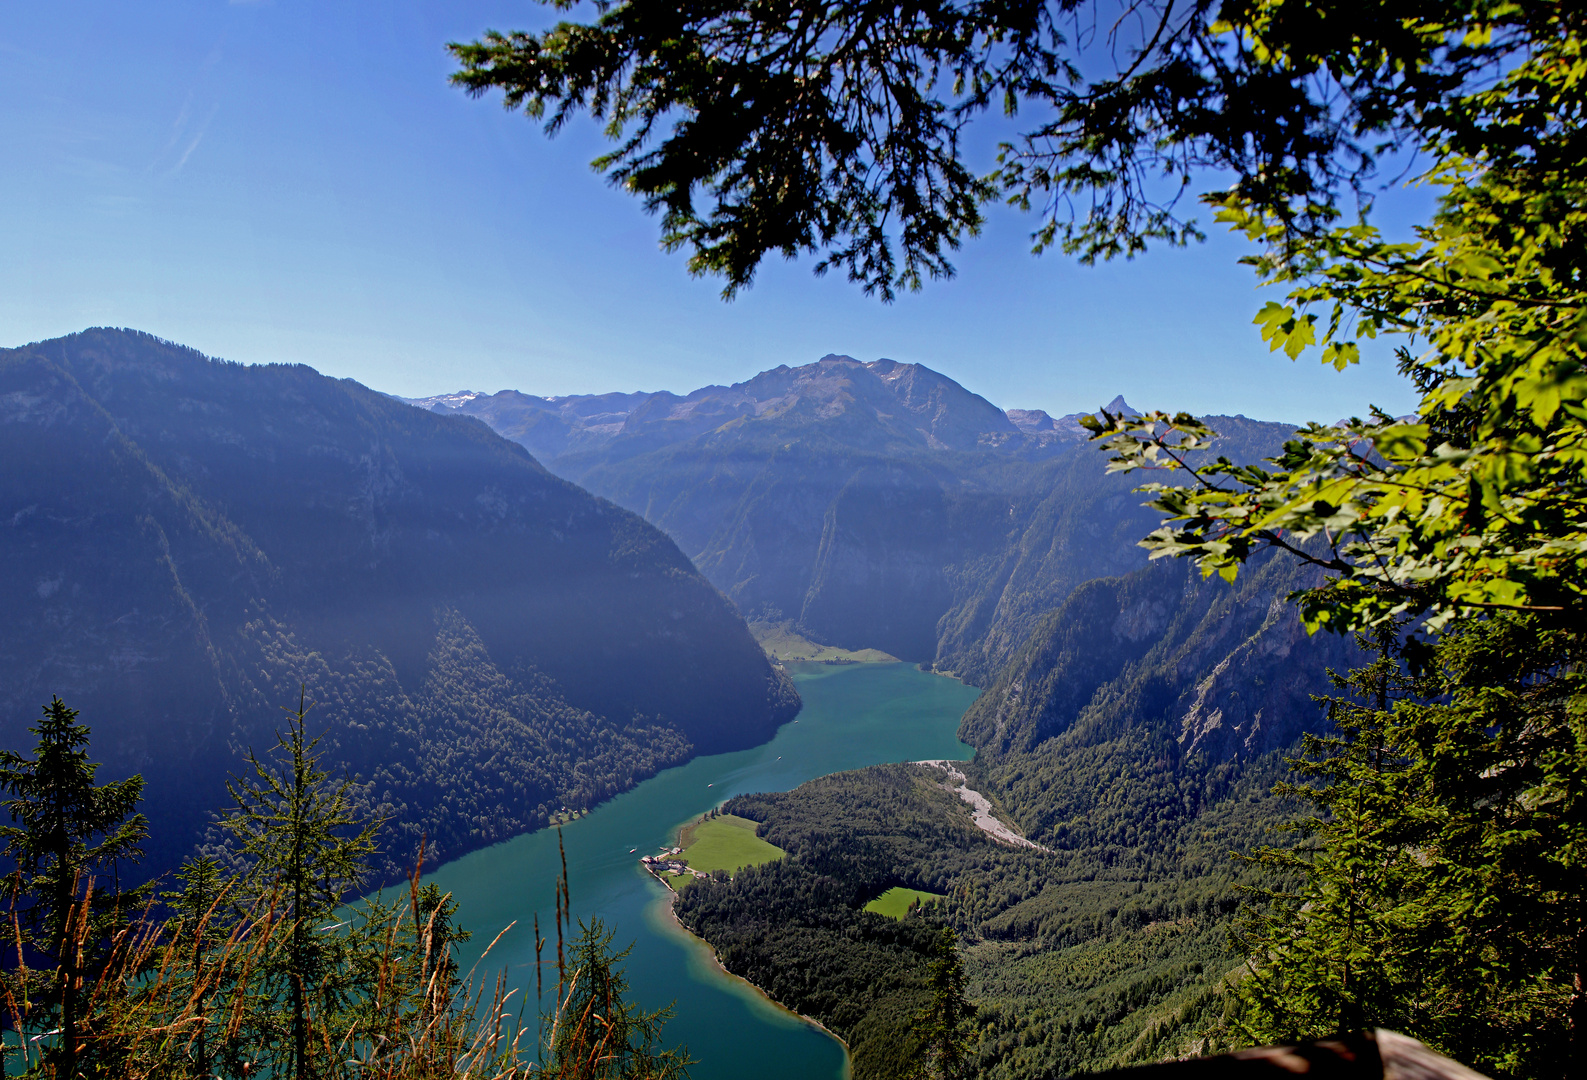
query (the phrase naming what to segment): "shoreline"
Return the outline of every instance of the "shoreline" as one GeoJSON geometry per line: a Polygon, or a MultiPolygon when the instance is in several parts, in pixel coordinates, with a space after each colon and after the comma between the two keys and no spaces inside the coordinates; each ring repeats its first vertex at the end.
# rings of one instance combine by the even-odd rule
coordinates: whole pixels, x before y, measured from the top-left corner
{"type": "Polygon", "coordinates": [[[845,1040],[819,1021],[789,1008],[771,997],[761,988],[749,980],[730,971],[722,963],[710,943],[697,935],[683,924],[676,914],[675,904],[679,894],[669,887],[667,896],[659,899],[664,903],[667,917],[673,926],[681,933],[700,945],[719,974],[750,988],[758,998],[782,1013],[818,1029],[838,1043],[844,1050],[844,1073],[845,1079],[852,1074],[852,1062],[851,1049],[845,1040]]]}
{"type": "MultiPolygon", "coordinates": [[[[844,1048],[845,1080],[852,1071],[851,1050],[846,1041],[817,1020],[784,1006],[751,981],[728,970],[720,960],[711,944],[682,924],[675,911],[675,904],[681,893],[650,867],[645,866],[650,875],[667,889],[666,905],[668,918],[678,931],[699,944],[704,950],[719,973],[748,987],[762,1000],[781,1012],[817,1028],[838,1042],[844,1048]]],[[[683,831],[704,819],[702,815],[677,825],[673,833],[674,846],[681,845],[683,831]]]]}

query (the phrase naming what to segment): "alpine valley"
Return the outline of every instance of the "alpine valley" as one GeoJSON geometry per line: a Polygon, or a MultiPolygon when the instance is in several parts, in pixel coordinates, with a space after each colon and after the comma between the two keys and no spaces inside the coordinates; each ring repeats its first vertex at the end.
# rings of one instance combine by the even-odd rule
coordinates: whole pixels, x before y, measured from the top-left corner
{"type": "MultiPolygon", "coordinates": [[[[438,412],[477,416],[564,475],[666,529],[772,649],[791,640],[888,653],[985,688],[959,729],[977,753],[956,782],[936,766],[899,764],[824,777],[788,793],[737,797],[725,806],[785,853],[781,860],[691,884],[678,899],[679,918],[716,948],[724,964],[848,1040],[859,1080],[902,1075],[913,1055],[912,1023],[925,1004],[937,926],[958,931],[970,997],[979,1004],[978,1073],[993,1078],[1052,1076],[1190,1052],[1221,1009],[1216,991],[1237,964],[1227,938],[1246,868],[1233,854],[1279,839],[1272,827],[1292,811],[1270,792],[1302,734],[1322,730],[1329,673],[1357,662],[1354,644],[1333,636],[1308,637],[1285,597],[1313,580],[1293,561],[1267,560],[1232,587],[1173,563],[1148,566],[1136,541],[1157,524],[1125,476],[1110,475],[1075,417],[999,408],[923,366],[833,357],[697,392],[537,398],[514,392],[453,394],[415,402],[438,412]],[[864,905],[897,886],[944,898],[900,923],[864,905]],[[977,828],[957,787],[980,793],[1017,844],[977,828]]],[[[1273,455],[1294,429],[1235,416],[1213,416],[1217,452],[1239,462],[1273,455]]]]}

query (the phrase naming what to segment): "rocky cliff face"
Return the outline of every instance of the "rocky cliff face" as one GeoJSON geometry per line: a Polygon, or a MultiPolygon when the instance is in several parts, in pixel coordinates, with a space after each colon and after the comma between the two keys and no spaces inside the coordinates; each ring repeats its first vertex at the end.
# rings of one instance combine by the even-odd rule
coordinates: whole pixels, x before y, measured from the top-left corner
{"type": "Polygon", "coordinates": [[[160,858],[174,859],[225,801],[224,779],[245,746],[268,747],[281,712],[306,684],[331,767],[360,775],[370,809],[393,818],[393,859],[423,831],[446,857],[540,824],[561,805],[588,805],[687,755],[757,744],[798,708],[787,680],[768,664],[738,615],[667,537],[641,519],[548,473],[523,450],[468,416],[439,416],[301,366],[240,367],[134,332],[97,330],[0,354],[0,555],[8,569],[0,585],[0,736],[17,750],[32,746],[26,728],[52,693],[83,711],[108,774],[146,772],[160,858]]]}
{"type": "Polygon", "coordinates": [[[1125,576],[1088,581],[1038,624],[1029,640],[966,714],[959,735],[978,749],[975,768],[1032,839],[1057,848],[1150,849],[1152,839],[1197,820],[1202,808],[1226,802],[1251,767],[1279,775],[1273,752],[1292,749],[1300,734],[1325,730],[1326,714],[1313,695],[1333,693],[1327,670],[1347,670],[1362,660],[1352,641],[1328,634],[1307,637],[1286,595],[1313,582],[1311,575],[1289,559],[1277,556],[1249,569],[1234,586],[1203,580],[1186,564],[1158,564],[1125,576]]]}
{"type": "Polygon", "coordinates": [[[1307,635],[1286,595],[1313,582],[1313,573],[1281,557],[1266,560],[1230,587],[1218,579],[1204,581],[1186,564],[1158,564],[1126,576],[1088,581],[1037,626],[1028,643],[966,715],[960,736],[994,757],[1033,750],[1049,740],[1083,739],[1143,724],[1174,738],[1182,754],[1218,760],[1247,759],[1290,746],[1302,732],[1322,730],[1324,715],[1312,696],[1331,692],[1327,669],[1346,670],[1359,660],[1354,644],[1331,634],[1307,635]]]}

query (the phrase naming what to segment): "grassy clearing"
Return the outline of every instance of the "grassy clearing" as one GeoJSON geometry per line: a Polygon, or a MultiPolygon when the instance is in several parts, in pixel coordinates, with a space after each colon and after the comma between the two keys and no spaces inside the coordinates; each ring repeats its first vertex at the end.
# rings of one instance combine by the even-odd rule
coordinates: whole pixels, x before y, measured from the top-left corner
{"type": "Polygon", "coordinates": [[[864,910],[896,919],[903,919],[911,903],[918,902],[923,905],[945,900],[945,895],[926,891],[893,886],[879,897],[866,904],[864,910]]]}
{"type": "Polygon", "coordinates": [[[852,662],[896,662],[896,657],[876,649],[847,650],[814,642],[798,633],[789,621],[777,623],[750,621],[749,628],[767,655],[779,661],[841,663],[852,662]]]}
{"type": "Polygon", "coordinates": [[[787,853],[755,835],[756,822],[732,814],[698,820],[681,830],[679,844],[685,849],[682,856],[692,868],[708,873],[721,869],[732,872],[746,866],[754,866],[780,859],[787,853]]]}

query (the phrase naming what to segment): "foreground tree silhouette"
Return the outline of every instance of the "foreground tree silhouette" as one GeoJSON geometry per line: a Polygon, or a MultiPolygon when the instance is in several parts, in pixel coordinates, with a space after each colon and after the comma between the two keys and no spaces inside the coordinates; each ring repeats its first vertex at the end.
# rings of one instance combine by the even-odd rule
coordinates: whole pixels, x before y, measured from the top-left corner
{"type": "Polygon", "coordinates": [[[288,925],[286,946],[272,953],[265,966],[264,996],[286,1003],[285,1016],[277,1023],[273,1009],[259,1010],[261,1040],[275,1046],[271,1067],[278,1074],[306,1080],[322,1072],[314,1061],[329,1049],[315,1047],[310,1036],[313,1020],[323,1024],[346,1007],[353,992],[351,955],[358,945],[350,923],[339,918],[337,909],[356,892],[367,876],[379,822],[362,821],[350,798],[352,780],[332,783],[314,753],[319,740],[306,737],[304,720],[311,707],[303,692],[297,711],[288,710],[287,732],[278,735],[273,765],[248,752],[252,775],[227,784],[235,807],[223,821],[248,865],[243,894],[254,905],[280,905],[288,925]]]}
{"type": "MultiPolygon", "coordinates": [[[[2,803],[14,824],[0,829],[0,854],[14,862],[17,870],[4,884],[4,895],[18,913],[25,941],[49,956],[56,964],[48,1007],[59,1026],[59,1037],[47,1054],[58,1078],[75,1078],[93,1056],[83,1042],[83,1005],[111,934],[144,902],[141,891],[120,889],[118,865],[139,860],[148,831],[146,818],[136,811],[144,790],[141,776],[96,786],[98,764],[88,761],[89,727],[77,722],[78,713],[55,696],[33,730],[39,740],[31,761],[9,750],[0,751],[0,788],[8,797],[2,803]]],[[[17,971],[26,971],[27,958],[18,942],[17,971]]]]}

